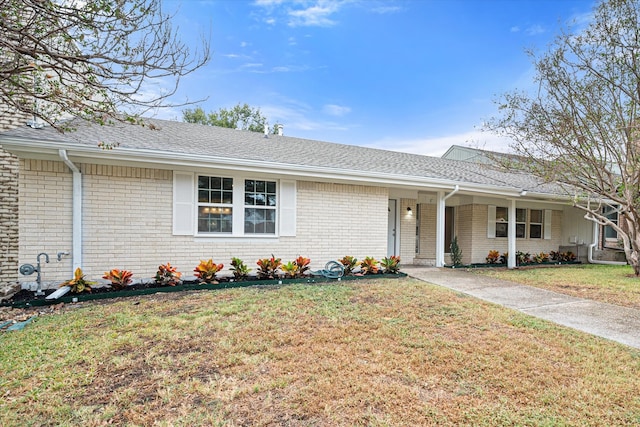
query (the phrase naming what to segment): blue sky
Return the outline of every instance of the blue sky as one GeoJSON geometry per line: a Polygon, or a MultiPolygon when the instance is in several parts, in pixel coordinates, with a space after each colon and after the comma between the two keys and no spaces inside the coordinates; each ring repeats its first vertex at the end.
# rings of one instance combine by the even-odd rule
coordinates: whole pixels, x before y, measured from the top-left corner
{"type": "MultiPolygon", "coordinates": [[[[453,143],[506,151],[506,142],[478,131],[483,121],[496,114],[495,99],[507,90],[532,88],[534,73],[525,48],[544,51],[563,26],[576,20],[584,23],[595,5],[592,1],[554,0],[262,0],[162,0],[166,12],[175,13],[173,21],[183,40],[196,48],[199,35],[210,37],[212,59],[207,65],[182,80],[174,101],[208,99],[198,104],[207,112],[244,103],[259,108],[271,123],[284,123],[284,135],[439,156],[453,143]]],[[[157,117],[182,120],[180,108],[158,112],[157,117]]]]}

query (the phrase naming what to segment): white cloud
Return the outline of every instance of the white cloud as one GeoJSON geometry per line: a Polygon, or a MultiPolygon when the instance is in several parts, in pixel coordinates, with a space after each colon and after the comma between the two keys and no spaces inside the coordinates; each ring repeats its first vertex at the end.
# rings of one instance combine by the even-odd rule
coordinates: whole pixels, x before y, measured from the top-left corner
{"type": "Polygon", "coordinates": [[[332,2],[319,2],[318,4],[301,10],[291,10],[288,14],[290,18],[289,25],[294,27],[299,26],[312,26],[327,27],[335,25],[337,23],[329,17],[339,9],[338,3],[332,2]]]}
{"type": "Polygon", "coordinates": [[[323,112],[326,114],[334,116],[343,116],[351,112],[351,108],[349,107],[332,104],[328,104],[323,107],[323,112]]]}
{"type": "Polygon", "coordinates": [[[514,33],[518,32],[520,31],[520,27],[516,26],[514,26],[510,28],[510,31],[514,33]]]}
{"type": "Polygon", "coordinates": [[[526,34],[530,36],[533,36],[545,33],[546,29],[540,25],[535,24],[529,27],[525,30],[526,34]]]}

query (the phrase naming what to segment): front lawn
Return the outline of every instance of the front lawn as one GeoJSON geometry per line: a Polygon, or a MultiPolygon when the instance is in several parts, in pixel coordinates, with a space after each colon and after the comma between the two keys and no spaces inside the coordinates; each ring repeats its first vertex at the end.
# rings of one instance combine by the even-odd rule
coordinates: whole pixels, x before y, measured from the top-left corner
{"type": "Polygon", "coordinates": [[[640,309],[640,278],[634,276],[632,268],[627,265],[623,266],[584,264],[583,265],[548,267],[526,267],[512,270],[500,269],[479,269],[474,272],[496,278],[520,283],[574,296],[640,309]]]}
{"type": "Polygon", "coordinates": [[[468,425],[473,426],[520,425],[563,426],[638,425],[640,421],[640,353],[635,350],[419,281],[406,278],[317,285],[271,286],[138,297],[108,304],[84,303],[83,307],[39,318],[22,331],[0,334],[0,426],[55,425],[176,425],[263,426],[267,425],[322,426],[468,425]]]}

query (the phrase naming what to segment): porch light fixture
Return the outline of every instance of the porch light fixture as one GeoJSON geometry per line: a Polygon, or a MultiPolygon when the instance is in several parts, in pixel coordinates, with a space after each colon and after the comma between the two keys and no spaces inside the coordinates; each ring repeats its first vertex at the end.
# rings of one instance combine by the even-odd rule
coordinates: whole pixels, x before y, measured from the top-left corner
{"type": "Polygon", "coordinates": [[[408,213],[411,213],[412,212],[412,208],[411,207],[407,207],[407,209],[406,209],[408,213]]]}

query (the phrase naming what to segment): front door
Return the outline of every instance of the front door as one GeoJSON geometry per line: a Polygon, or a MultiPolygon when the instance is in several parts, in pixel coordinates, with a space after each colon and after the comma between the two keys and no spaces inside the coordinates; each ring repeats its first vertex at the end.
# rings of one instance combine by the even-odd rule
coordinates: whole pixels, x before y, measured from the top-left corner
{"type": "Polygon", "coordinates": [[[396,255],[397,239],[397,234],[396,230],[397,226],[397,200],[391,199],[390,198],[388,208],[388,243],[387,256],[391,256],[396,255]]]}

